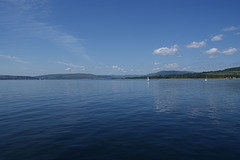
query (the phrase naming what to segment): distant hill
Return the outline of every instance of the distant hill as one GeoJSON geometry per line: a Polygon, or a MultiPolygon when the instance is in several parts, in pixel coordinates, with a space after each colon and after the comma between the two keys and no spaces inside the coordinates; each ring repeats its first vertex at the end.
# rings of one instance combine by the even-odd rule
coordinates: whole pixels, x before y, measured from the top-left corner
{"type": "Polygon", "coordinates": [[[233,68],[229,68],[224,70],[214,71],[208,72],[204,72],[202,73],[207,74],[208,77],[212,77],[215,78],[213,77],[219,78],[217,77],[224,78],[235,78],[233,77],[238,78],[240,78],[240,67],[237,67],[233,68]]]}
{"type": "Polygon", "coordinates": [[[170,75],[185,74],[189,73],[193,73],[195,72],[183,71],[160,71],[156,73],[147,74],[146,76],[150,76],[149,77],[153,76],[157,76],[170,75]]]}
{"type": "Polygon", "coordinates": [[[120,79],[124,78],[137,77],[141,77],[144,75],[110,75],[108,76],[114,79],[120,79]]]}
{"type": "Polygon", "coordinates": [[[36,78],[41,79],[118,79],[130,77],[140,77],[137,75],[99,75],[89,74],[81,73],[77,73],[75,74],[53,74],[38,76],[36,76],[36,78]]]}
{"type": "Polygon", "coordinates": [[[0,75],[0,80],[36,80],[39,78],[28,76],[18,76],[4,75],[0,75]]]}
{"type": "Polygon", "coordinates": [[[0,75],[0,80],[28,80],[26,79],[46,80],[64,79],[120,79],[130,77],[140,77],[137,75],[98,75],[82,73],[77,73],[75,74],[53,74],[37,76],[33,77],[29,76],[16,76],[4,75],[0,75]]]}
{"type": "Polygon", "coordinates": [[[109,76],[99,75],[89,74],[81,73],[77,73],[75,74],[52,74],[39,76],[35,77],[42,80],[43,79],[110,79],[113,77],[109,76]]]}
{"type": "Polygon", "coordinates": [[[197,73],[193,73],[177,74],[165,75],[155,76],[150,77],[152,78],[161,78],[165,79],[178,78],[206,78],[204,77],[211,78],[240,78],[240,67],[237,67],[233,68],[229,68],[224,70],[214,71],[205,72],[197,73]]]}
{"type": "Polygon", "coordinates": [[[186,79],[191,78],[189,79],[207,78],[205,77],[210,78],[240,78],[240,67],[236,67],[234,68],[230,68],[223,70],[215,71],[203,72],[197,73],[193,72],[189,72],[183,73],[186,71],[161,71],[156,73],[148,74],[144,76],[140,77],[131,77],[126,79],[144,79],[148,77],[149,77],[152,79],[186,79]]]}

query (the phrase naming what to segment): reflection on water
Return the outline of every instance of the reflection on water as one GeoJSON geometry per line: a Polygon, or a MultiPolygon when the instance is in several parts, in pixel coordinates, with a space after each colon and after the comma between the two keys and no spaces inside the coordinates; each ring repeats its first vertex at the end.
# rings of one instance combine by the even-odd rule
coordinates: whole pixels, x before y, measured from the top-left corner
{"type": "Polygon", "coordinates": [[[156,112],[164,112],[169,113],[172,111],[176,110],[177,104],[183,91],[181,86],[179,85],[182,85],[175,82],[176,81],[168,80],[162,80],[158,81],[152,81],[151,84],[153,89],[153,93],[155,105],[155,108],[156,112]]]}
{"type": "Polygon", "coordinates": [[[152,80],[150,85],[153,94],[155,106],[155,110],[158,112],[164,112],[169,113],[184,110],[185,114],[191,117],[204,116],[208,115],[209,118],[214,119],[218,119],[218,114],[216,113],[220,110],[223,110],[229,114],[235,111],[237,105],[236,100],[238,94],[234,91],[240,92],[238,81],[233,82],[234,81],[222,80],[210,80],[206,82],[199,80],[152,80]],[[236,84],[235,86],[232,82],[236,84]],[[237,87],[239,90],[236,90],[237,87]]]}

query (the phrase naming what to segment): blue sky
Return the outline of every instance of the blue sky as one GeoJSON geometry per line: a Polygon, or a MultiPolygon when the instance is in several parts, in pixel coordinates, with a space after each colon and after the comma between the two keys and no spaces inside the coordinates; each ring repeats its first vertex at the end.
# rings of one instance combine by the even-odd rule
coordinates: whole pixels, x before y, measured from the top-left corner
{"type": "Polygon", "coordinates": [[[40,0],[0,0],[0,75],[38,75],[58,73],[82,73],[105,74],[145,74],[165,70],[210,71],[240,66],[240,0],[40,0]]]}

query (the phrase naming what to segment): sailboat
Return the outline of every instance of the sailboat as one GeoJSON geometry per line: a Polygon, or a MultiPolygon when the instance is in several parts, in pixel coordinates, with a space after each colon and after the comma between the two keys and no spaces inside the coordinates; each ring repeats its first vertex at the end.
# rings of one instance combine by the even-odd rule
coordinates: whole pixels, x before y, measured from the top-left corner
{"type": "Polygon", "coordinates": [[[147,78],[147,82],[149,82],[150,81],[148,76],[147,78]]]}
{"type": "Polygon", "coordinates": [[[206,74],[205,83],[207,80],[207,76],[206,74]]]}

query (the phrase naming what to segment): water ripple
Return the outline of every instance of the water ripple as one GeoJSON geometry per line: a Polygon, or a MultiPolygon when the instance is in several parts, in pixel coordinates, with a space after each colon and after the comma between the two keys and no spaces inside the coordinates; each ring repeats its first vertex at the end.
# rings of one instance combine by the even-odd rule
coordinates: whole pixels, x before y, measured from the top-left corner
{"type": "Polygon", "coordinates": [[[238,150],[240,142],[240,109],[239,105],[240,81],[214,80],[209,80],[207,84],[200,80],[153,80],[148,84],[143,80],[83,80],[67,81],[0,81],[0,89],[0,159],[7,160],[29,159],[33,160],[48,159],[89,159],[202,159],[238,159],[240,155],[238,150]]]}

